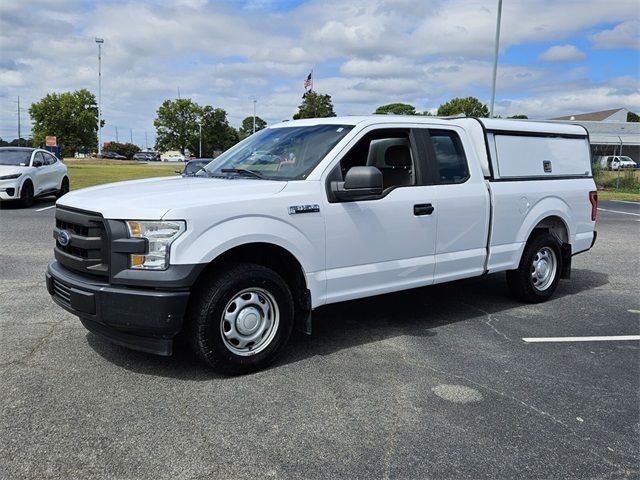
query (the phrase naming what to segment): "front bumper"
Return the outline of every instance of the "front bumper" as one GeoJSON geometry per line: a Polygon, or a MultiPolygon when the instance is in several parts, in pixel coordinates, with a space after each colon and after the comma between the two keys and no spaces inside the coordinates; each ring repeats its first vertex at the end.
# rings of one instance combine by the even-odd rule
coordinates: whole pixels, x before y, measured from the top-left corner
{"type": "Polygon", "coordinates": [[[189,290],[176,290],[172,291],[122,287],[116,287],[100,280],[91,280],[70,271],[54,261],[47,267],[46,278],[47,289],[54,301],[64,309],[77,316],[88,330],[117,344],[133,349],[155,354],[167,356],[172,354],[174,336],[181,330],[189,296],[189,290]]]}
{"type": "Polygon", "coordinates": [[[16,180],[2,180],[0,183],[0,200],[12,200],[19,199],[19,182],[16,180]]]}

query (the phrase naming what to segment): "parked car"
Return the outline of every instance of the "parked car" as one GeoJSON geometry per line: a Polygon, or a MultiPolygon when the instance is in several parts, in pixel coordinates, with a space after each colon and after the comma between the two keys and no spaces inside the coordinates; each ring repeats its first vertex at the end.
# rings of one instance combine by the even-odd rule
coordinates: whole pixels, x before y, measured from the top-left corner
{"type": "Polygon", "coordinates": [[[110,159],[127,160],[127,157],[118,153],[108,151],[110,152],[103,152],[102,154],[102,158],[106,159],[110,159]]]}
{"type": "Polygon", "coordinates": [[[168,151],[161,155],[161,160],[167,162],[184,162],[185,160],[185,155],[177,151],[168,151]]]}
{"type": "Polygon", "coordinates": [[[57,202],[55,259],[46,272],[48,291],[59,306],[78,316],[87,329],[118,344],[159,355],[172,355],[174,335],[183,332],[199,358],[217,371],[234,374],[250,372],[270,364],[283,349],[295,325],[310,334],[312,311],[322,305],[505,271],[509,287],[518,299],[535,304],[551,298],[561,278],[570,278],[572,256],[590,249],[596,240],[597,191],[592,177],[588,133],[582,126],[495,119],[367,116],[312,119],[286,122],[263,129],[209,163],[200,175],[133,181],[72,192],[57,202]]]}
{"type": "Polygon", "coordinates": [[[160,161],[160,156],[155,152],[139,152],[133,155],[133,160],[140,161],[160,161]]]}
{"type": "Polygon", "coordinates": [[[67,168],[56,156],[42,149],[18,147],[0,147],[0,201],[19,200],[22,206],[28,207],[33,204],[34,198],[54,195],[59,198],[69,192],[69,180],[67,168]]]}
{"type": "Polygon", "coordinates": [[[176,170],[175,172],[183,176],[194,176],[214,159],[210,158],[198,158],[196,159],[190,160],[185,164],[185,168],[182,170],[176,170]]]}
{"type": "Polygon", "coordinates": [[[608,165],[610,165],[610,170],[619,170],[636,169],[637,165],[635,161],[633,161],[630,157],[626,156],[614,156],[609,158],[607,161],[608,165]]]}

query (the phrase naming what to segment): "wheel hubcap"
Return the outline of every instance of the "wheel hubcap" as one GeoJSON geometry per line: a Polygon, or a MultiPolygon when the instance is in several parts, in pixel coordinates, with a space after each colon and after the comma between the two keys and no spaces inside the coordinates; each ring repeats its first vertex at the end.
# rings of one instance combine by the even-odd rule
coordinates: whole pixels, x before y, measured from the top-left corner
{"type": "Polygon", "coordinates": [[[228,349],[238,355],[245,356],[254,355],[265,349],[271,342],[276,334],[279,322],[279,311],[275,299],[268,291],[258,288],[249,288],[237,293],[227,304],[223,312],[220,325],[223,342],[228,349]]]}
{"type": "Polygon", "coordinates": [[[534,288],[540,291],[546,290],[553,282],[556,276],[557,264],[557,258],[555,253],[550,247],[544,247],[538,251],[534,257],[531,269],[531,278],[534,288]]]}

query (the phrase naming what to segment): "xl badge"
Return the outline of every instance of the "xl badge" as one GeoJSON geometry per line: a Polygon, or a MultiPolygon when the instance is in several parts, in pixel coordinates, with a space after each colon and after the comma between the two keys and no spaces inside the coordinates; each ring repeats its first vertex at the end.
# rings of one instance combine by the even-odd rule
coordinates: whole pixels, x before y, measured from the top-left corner
{"type": "Polygon", "coordinates": [[[71,237],[69,233],[65,230],[60,230],[58,233],[57,239],[60,245],[65,247],[69,244],[71,237]]]}

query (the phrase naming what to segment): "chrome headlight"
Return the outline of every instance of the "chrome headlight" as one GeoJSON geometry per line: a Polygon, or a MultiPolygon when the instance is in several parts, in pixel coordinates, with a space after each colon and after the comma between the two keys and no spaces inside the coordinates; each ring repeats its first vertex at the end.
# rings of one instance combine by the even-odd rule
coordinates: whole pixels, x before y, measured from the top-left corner
{"type": "Polygon", "coordinates": [[[17,179],[23,174],[19,173],[18,174],[14,174],[8,175],[0,176],[0,180],[4,180],[17,179]]]}
{"type": "Polygon", "coordinates": [[[130,255],[130,264],[132,269],[164,270],[168,268],[169,264],[170,244],[186,230],[186,222],[181,220],[163,221],[138,221],[130,220],[125,223],[127,223],[128,230],[130,237],[147,239],[148,243],[148,252],[144,255],[136,254],[130,255]]]}

